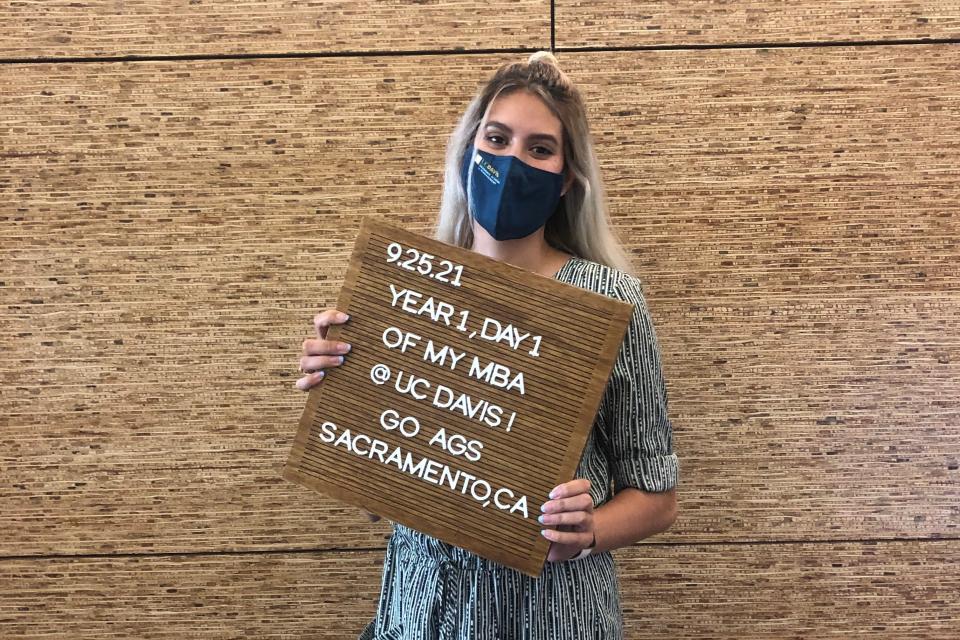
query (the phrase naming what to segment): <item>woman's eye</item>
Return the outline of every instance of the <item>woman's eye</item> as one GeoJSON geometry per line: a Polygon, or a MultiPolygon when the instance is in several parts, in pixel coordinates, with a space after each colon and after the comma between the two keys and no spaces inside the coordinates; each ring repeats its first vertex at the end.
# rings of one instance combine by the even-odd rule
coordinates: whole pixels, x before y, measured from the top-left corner
{"type": "Polygon", "coordinates": [[[490,142],[494,144],[504,144],[504,140],[502,136],[492,134],[488,135],[486,139],[490,142]]]}
{"type": "Polygon", "coordinates": [[[546,147],[538,146],[533,148],[534,152],[539,155],[550,155],[554,152],[552,150],[546,147]]]}

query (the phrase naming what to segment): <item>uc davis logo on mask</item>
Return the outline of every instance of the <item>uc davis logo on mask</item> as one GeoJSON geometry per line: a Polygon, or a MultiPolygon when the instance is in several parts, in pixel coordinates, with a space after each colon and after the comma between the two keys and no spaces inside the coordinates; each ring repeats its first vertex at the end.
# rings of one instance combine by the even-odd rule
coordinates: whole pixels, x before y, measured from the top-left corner
{"type": "Polygon", "coordinates": [[[478,154],[475,157],[475,161],[484,175],[489,179],[492,184],[500,184],[500,175],[499,171],[495,166],[478,154]]]}

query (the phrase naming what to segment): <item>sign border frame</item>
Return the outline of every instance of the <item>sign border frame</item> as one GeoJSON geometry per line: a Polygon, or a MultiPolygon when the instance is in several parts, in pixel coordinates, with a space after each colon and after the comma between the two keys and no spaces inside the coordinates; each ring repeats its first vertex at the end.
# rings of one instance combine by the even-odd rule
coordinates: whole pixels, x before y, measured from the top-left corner
{"type": "MultiPolygon", "coordinates": [[[[609,319],[601,350],[594,364],[576,422],[571,431],[562,463],[552,486],[572,480],[577,468],[630,320],[635,305],[533,272],[506,262],[487,257],[474,251],[406,230],[388,222],[380,216],[367,216],[362,221],[336,305],[337,310],[349,313],[351,300],[361,268],[361,262],[373,233],[378,232],[402,243],[429,251],[464,266],[492,273],[503,280],[528,283],[534,279],[537,285],[567,298],[571,305],[587,306],[593,312],[606,313],[609,319]]],[[[281,472],[283,478],[323,494],[397,522],[402,522],[402,511],[385,501],[376,503],[363,495],[298,471],[315,417],[324,394],[322,382],[310,390],[287,461],[281,472]]],[[[541,574],[551,542],[539,534],[530,556],[523,559],[516,554],[484,547],[482,553],[466,544],[462,547],[536,578],[541,574]]],[[[343,325],[333,324],[328,327],[327,340],[337,340],[343,325]]],[[[336,375],[336,367],[329,370],[327,375],[336,375]]],[[[539,509],[539,504],[529,506],[539,509]]]]}

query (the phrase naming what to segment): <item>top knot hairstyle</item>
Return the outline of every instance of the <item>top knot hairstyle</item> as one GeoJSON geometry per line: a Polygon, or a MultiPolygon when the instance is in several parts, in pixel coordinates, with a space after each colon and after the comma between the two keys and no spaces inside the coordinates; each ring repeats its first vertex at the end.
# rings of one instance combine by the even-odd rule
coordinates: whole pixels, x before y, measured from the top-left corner
{"type": "Polygon", "coordinates": [[[560,201],[557,210],[545,225],[544,238],[554,248],[628,272],[633,272],[627,255],[610,229],[603,187],[591,139],[584,102],[579,91],[560,67],[556,57],[548,51],[537,51],[524,62],[508,63],[498,68],[469,103],[448,142],[446,154],[443,196],[435,236],[439,240],[470,249],[473,243],[473,230],[465,193],[459,179],[462,159],[497,97],[517,91],[525,91],[540,98],[561,123],[565,163],[564,174],[573,177],[573,183],[560,201]]]}

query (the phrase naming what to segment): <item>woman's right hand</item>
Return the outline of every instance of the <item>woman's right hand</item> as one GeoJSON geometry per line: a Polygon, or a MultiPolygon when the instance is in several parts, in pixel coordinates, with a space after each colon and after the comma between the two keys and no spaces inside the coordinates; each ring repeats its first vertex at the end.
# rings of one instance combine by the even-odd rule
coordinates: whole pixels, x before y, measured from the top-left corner
{"type": "MultiPolygon", "coordinates": [[[[296,381],[296,387],[303,391],[307,391],[321,381],[325,375],[324,368],[341,365],[343,361],[343,354],[349,353],[350,349],[349,343],[327,340],[326,337],[330,324],[344,324],[350,317],[334,308],[329,308],[321,311],[314,318],[314,323],[317,339],[305,339],[302,346],[303,354],[300,360],[300,371],[307,374],[296,381]]],[[[370,522],[378,522],[381,517],[365,511],[370,522]]]]}
{"type": "Polygon", "coordinates": [[[300,359],[300,371],[307,374],[296,381],[296,387],[303,391],[307,391],[321,381],[325,373],[324,369],[333,366],[339,366],[343,361],[343,355],[349,352],[351,346],[347,343],[325,339],[330,324],[343,324],[349,319],[348,315],[333,308],[321,310],[314,318],[314,322],[317,338],[304,340],[302,347],[303,355],[300,359]]]}

